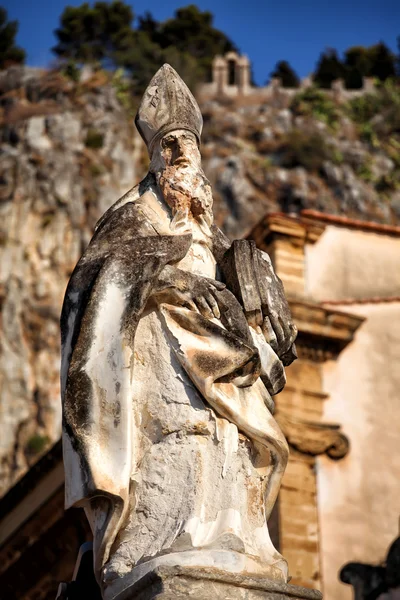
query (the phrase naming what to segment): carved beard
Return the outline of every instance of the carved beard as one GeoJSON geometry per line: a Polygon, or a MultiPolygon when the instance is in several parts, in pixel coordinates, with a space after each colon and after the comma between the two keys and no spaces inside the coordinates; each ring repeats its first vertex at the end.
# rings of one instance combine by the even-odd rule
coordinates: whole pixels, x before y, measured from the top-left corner
{"type": "Polygon", "coordinates": [[[194,217],[201,225],[205,224],[208,230],[213,221],[212,204],[212,195],[210,183],[201,168],[194,169],[193,165],[187,164],[173,166],[166,166],[162,171],[157,174],[157,180],[166,202],[172,210],[173,216],[179,211],[185,212],[194,217]]]}

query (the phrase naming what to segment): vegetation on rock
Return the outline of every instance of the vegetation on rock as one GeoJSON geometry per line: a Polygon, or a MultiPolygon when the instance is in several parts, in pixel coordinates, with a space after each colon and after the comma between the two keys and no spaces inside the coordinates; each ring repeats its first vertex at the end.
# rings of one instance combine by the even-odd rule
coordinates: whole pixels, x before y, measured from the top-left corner
{"type": "Polygon", "coordinates": [[[310,87],[301,92],[294,97],[291,105],[291,109],[295,115],[311,116],[325,123],[334,130],[338,125],[340,114],[337,105],[322,91],[314,87],[310,87]]]}
{"type": "Polygon", "coordinates": [[[43,451],[48,445],[50,441],[49,437],[45,435],[37,434],[32,435],[28,440],[26,447],[26,451],[28,455],[37,455],[43,452],[43,451]]]}
{"type": "Polygon", "coordinates": [[[291,130],[285,137],[279,150],[280,158],[280,165],[285,168],[303,167],[307,170],[313,172],[319,172],[323,166],[324,162],[328,160],[335,161],[335,155],[323,135],[317,132],[308,133],[297,130],[291,130]]]}
{"type": "Polygon", "coordinates": [[[350,100],[347,106],[348,114],[360,127],[360,131],[364,138],[372,143],[376,146],[381,142],[392,136],[400,136],[400,82],[392,79],[389,79],[378,87],[375,93],[371,94],[365,94],[357,98],[350,100]]]}
{"type": "Polygon", "coordinates": [[[93,128],[90,128],[87,133],[85,140],[85,146],[88,148],[94,149],[98,149],[102,147],[104,142],[104,135],[100,132],[93,128]]]}

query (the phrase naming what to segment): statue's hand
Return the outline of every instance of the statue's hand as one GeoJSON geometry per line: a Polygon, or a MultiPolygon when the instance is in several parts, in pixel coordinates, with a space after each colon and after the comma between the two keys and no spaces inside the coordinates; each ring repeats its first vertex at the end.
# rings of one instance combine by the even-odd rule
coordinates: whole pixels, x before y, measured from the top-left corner
{"type": "Polygon", "coordinates": [[[220,313],[218,302],[217,292],[226,288],[225,284],[215,280],[190,273],[169,265],[167,265],[160,274],[155,291],[156,296],[163,301],[171,303],[175,305],[186,306],[199,311],[205,318],[220,318],[220,313]]]}

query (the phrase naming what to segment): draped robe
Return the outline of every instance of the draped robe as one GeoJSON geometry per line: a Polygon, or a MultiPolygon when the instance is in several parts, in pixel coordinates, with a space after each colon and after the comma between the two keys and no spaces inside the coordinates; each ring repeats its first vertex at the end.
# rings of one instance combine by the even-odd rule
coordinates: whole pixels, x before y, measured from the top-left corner
{"type": "Polygon", "coordinates": [[[260,334],[247,326],[241,305],[228,290],[220,292],[220,306],[226,309],[225,319],[206,319],[195,310],[158,301],[155,292],[160,274],[166,265],[216,279],[218,266],[211,238],[193,221],[180,223],[173,219],[153,181],[140,193],[136,188],[115,204],[100,221],[92,241],[79,262],[68,284],[62,314],[62,376],[64,461],[66,472],[66,506],[84,506],[94,534],[95,568],[105,598],[112,598],[143,575],[155,561],[259,573],[286,581],[287,565],[271,543],[266,522],[272,509],[287,460],[287,445],[271,413],[273,402],[259,374],[279,370],[281,363],[268,345],[260,341],[260,334]]]}

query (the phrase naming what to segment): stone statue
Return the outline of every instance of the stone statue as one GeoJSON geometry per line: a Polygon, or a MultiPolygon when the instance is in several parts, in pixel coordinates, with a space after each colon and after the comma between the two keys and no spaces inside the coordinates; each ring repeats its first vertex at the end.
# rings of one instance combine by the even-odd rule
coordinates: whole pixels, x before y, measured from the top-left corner
{"type": "MultiPolygon", "coordinates": [[[[213,223],[211,187],[201,168],[200,143],[202,119],[199,107],[186,85],[168,64],[155,74],[145,93],[135,121],[152,157],[148,176],[113,205],[98,222],[93,238],[74,271],[67,289],[61,318],[62,354],[63,437],[66,486],[66,507],[83,506],[93,532],[96,576],[105,600],[143,597],[133,592],[144,578],[159,568],[189,569],[222,577],[257,577],[287,583],[287,563],[270,542],[267,521],[275,502],[288,456],[288,446],[273,416],[273,397],[285,384],[284,366],[294,360],[296,332],[280,280],[275,275],[268,255],[258,250],[253,241],[230,242],[213,223]]],[[[191,595],[174,591],[168,598],[191,595]]],[[[213,593],[203,598],[221,597],[213,593]]]]}

